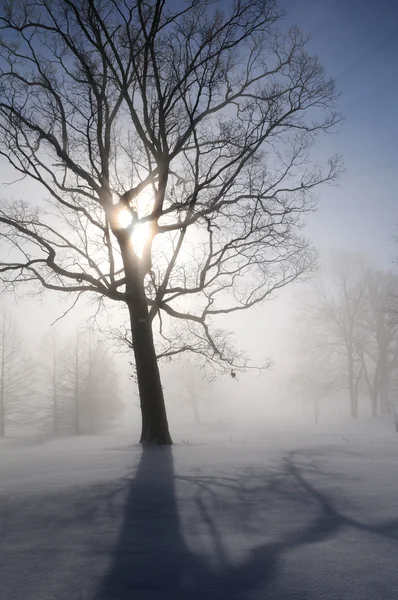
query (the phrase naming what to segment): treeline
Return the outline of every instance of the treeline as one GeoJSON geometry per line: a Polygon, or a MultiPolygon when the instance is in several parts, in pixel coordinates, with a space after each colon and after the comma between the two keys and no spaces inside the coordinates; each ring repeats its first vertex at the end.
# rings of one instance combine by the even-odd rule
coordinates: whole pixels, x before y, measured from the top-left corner
{"type": "Polygon", "coordinates": [[[398,384],[398,278],[395,273],[381,270],[370,265],[366,258],[359,254],[343,252],[336,252],[324,270],[307,289],[300,311],[299,361],[296,366],[295,385],[312,400],[316,419],[319,413],[319,404],[325,399],[330,399],[335,391],[346,391],[347,407],[351,416],[356,419],[360,411],[377,417],[380,413],[395,412],[398,384]]]}
{"type": "Polygon", "coordinates": [[[103,339],[91,333],[84,334],[74,333],[67,340],[54,330],[49,331],[40,342],[35,356],[30,352],[9,311],[1,308],[0,317],[0,437],[5,437],[9,431],[19,427],[32,427],[45,434],[62,435],[96,434],[108,428],[123,412],[123,405],[119,388],[118,377],[113,357],[103,339]]]}

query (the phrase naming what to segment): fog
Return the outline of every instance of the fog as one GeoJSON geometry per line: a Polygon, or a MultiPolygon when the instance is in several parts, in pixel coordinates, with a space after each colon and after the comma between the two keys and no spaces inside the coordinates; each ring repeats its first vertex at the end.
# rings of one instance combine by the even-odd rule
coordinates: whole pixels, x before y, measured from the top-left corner
{"type": "Polygon", "coordinates": [[[385,0],[280,0],[283,19],[269,0],[161,1],[57,2],[0,2],[0,554],[0,598],[43,600],[261,600],[323,599],[392,600],[396,598],[398,415],[398,214],[397,192],[398,4],[385,0]],[[211,33],[235,9],[240,14],[225,26],[229,34],[211,33]],[[161,25],[165,9],[179,13],[161,25]],[[270,24],[260,24],[263,10],[270,24]]]}
{"type": "MultiPolygon", "coordinates": [[[[386,1],[384,8],[374,11],[372,3],[352,2],[314,3],[307,0],[285,2],[288,23],[296,23],[311,36],[311,50],[319,56],[329,75],[335,78],[340,95],[339,106],[345,119],[337,135],[321,140],[317,147],[319,160],[337,151],[344,155],[345,172],[334,187],[324,186],[320,192],[317,211],[307,218],[306,234],[320,252],[321,266],[337,248],[365,253],[374,266],[388,270],[393,268],[393,256],[398,253],[393,237],[396,233],[396,203],[395,180],[397,123],[394,104],[398,83],[394,68],[397,46],[393,5],[386,1]]],[[[293,284],[262,305],[227,319],[227,328],[233,332],[238,347],[243,348],[251,358],[254,366],[270,359],[274,365],[258,379],[255,375],[245,374],[232,381],[223,376],[213,388],[220,400],[213,401],[215,411],[225,403],[225,397],[231,397],[226,415],[241,414],[239,399],[243,395],[265,414],[284,413],[286,402],[292,406],[291,400],[282,400],[290,393],[284,377],[295,358],[292,350],[297,334],[297,307],[294,300],[303,292],[302,284],[293,284]]],[[[38,341],[70,304],[61,294],[47,292],[43,298],[28,298],[18,291],[19,301],[13,295],[6,299],[7,305],[13,304],[13,314],[30,352],[37,352],[38,341]]],[[[30,198],[40,202],[41,190],[38,183],[23,181],[8,185],[19,178],[2,157],[1,166],[2,197],[25,197],[27,190],[30,198]]],[[[72,312],[57,324],[57,330],[67,332],[93,315],[93,308],[82,300],[72,312]]],[[[128,359],[118,355],[120,381],[128,414],[134,414],[133,399],[128,359]]],[[[117,307],[112,309],[111,318],[117,322],[123,320],[117,307]]],[[[170,422],[174,420],[173,403],[170,399],[170,422]]],[[[295,413],[300,411],[293,403],[295,413]]]]}

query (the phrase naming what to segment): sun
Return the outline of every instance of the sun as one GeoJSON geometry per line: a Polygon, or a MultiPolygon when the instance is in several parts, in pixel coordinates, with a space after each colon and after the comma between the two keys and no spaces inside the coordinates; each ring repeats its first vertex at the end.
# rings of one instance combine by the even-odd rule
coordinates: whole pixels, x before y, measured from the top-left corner
{"type": "MultiPolygon", "coordinates": [[[[140,222],[142,218],[149,215],[153,206],[153,196],[145,189],[136,199],[135,201],[138,218],[138,222],[133,226],[131,234],[131,240],[135,254],[141,259],[143,251],[150,232],[150,225],[148,221],[140,222]]],[[[129,209],[126,207],[120,210],[117,217],[118,225],[121,229],[127,229],[132,224],[133,218],[132,214],[129,209]]]]}
{"type": "Polygon", "coordinates": [[[118,226],[120,229],[124,229],[128,228],[131,224],[132,220],[132,216],[130,210],[129,212],[128,208],[123,208],[118,212],[117,217],[118,226]]]}

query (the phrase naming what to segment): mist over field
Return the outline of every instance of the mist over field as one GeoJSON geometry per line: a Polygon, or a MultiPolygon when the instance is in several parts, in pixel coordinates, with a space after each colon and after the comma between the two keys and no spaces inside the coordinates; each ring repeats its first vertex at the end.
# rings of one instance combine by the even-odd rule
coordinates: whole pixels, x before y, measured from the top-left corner
{"type": "Polygon", "coordinates": [[[398,121],[396,116],[398,36],[398,5],[390,1],[296,0],[43,0],[0,1],[0,598],[6,600],[305,600],[395,600],[398,583],[396,560],[398,537],[398,222],[396,183],[398,121]]]}

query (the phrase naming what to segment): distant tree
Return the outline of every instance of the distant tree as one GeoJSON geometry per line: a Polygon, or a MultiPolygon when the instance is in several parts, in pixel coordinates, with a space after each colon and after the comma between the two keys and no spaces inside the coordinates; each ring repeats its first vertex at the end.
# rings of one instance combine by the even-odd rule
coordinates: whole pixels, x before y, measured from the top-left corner
{"type": "Polygon", "coordinates": [[[216,378],[213,370],[209,373],[206,369],[206,364],[201,360],[192,356],[188,359],[185,355],[164,370],[164,376],[165,386],[169,396],[175,399],[180,406],[189,406],[192,411],[195,424],[201,424],[200,407],[208,396],[212,381],[216,378]]]}
{"type": "Polygon", "coordinates": [[[394,293],[398,288],[397,277],[390,273],[370,268],[366,282],[365,304],[357,337],[357,343],[358,353],[361,359],[365,381],[369,391],[373,416],[378,416],[379,407],[382,413],[391,412],[390,392],[392,371],[398,366],[398,323],[392,318],[391,311],[394,293]]]}
{"type": "Polygon", "coordinates": [[[189,364],[182,370],[183,383],[185,390],[186,400],[192,409],[195,423],[200,425],[201,421],[199,410],[199,405],[204,392],[208,384],[203,373],[202,374],[198,368],[189,364]]]}
{"type": "Polygon", "coordinates": [[[334,376],[336,389],[348,388],[352,416],[358,415],[358,401],[360,389],[368,389],[372,415],[376,417],[380,411],[387,412],[391,411],[390,393],[392,372],[398,367],[398,323],[392,318],[391,311],[398,279],[390,273],[375,269],[364,256],[356,253],[336,252],[321,277],[317,281],[306,299],[306,326],[311,325],[310,333],[312,352],[324,357],[328,356],[330,374],[334,376]]]}
{"type": "Polygon", "coordinates": [[[339,251],[333,255],[322,275],[315,282],[306,298],[305,317],[307,326],[313,327],[317,333],[318,341],[318,348],[329,354],[335,377],[335,386],[348,390],[350,413],[353,418],[358,417],[358,409],[360,382],[363,375],[363,362],[358,351],[358,342],[361,338],[362,326],[366,305],[366,295],[370,269],[364,257],[359,254],[339,251]]]}
{"type": "Polygon", "coordinates": [[[66,386],[64,363],[64,345],[60,335],[55,329],[51,329],[44,336],[41,342],[40,349],[40,359],[38,363],[38,372],[41,403],[38,420],[45,429],[54,435],[58,435],[66,430],[65,422],[67,413],[66,386]]]}
{"type": "Polygon", "coordinates": [[[340,365],[333,364],[334,356],[330,353],[329,348],[325,347],[324,341],[318,337],[314,331],[304,333],[300,331],[294,346],[296,357],[290,370],[288,386],[293,392],[295,396],[301,399],[306,412],[306,406],[310,405],[314,417],[315,425],[319,422],[321,404],[341,385],[341,370],[340,365]]]}
{"type": "Polygon", "coordinates": [[[166,316],[184,341],[177,349],[174,342],[168,352],[203,349],[207,356],[234,372],[247,364],[237,360],[217,323],[217,317],[247,309],[269,298],[272,292],[296,280],[313,265],[314,255],[300,232],[303,216],[314,208],[314,192],[321,183],[334,181],[340,170],[340,158],[332,158],[324,168],[312,162],[311,145],[337,124],[335,84],[326,79],[318,60],[307,53],[307,39],[294,29],[282,34],[277,26],[282,15],[274,0],[188,0],[184,3],[161,0],[120,2],[93,0],[3,0],[0,21],[0,151],[19,175],[36,181],[51,198],[45,211],[33,206],[32,201],[1,203],[0,236],[14,250],[1,258],[0,269],[6,287],[37,281],[46,289],[78,295],[89,293],[127,307],[142,411],[142,441],[171,444],[157,357],[152,326],[166,316]]]}
{"type": "Polygon", "coordinates": [[[119,378],[113,358],[103,341],[90,334],[85,346],[85,354],[83,363],[84,377],[80,393],[80,410],[82,427],[90,434],[96,434],[108,428],[114,420],[122,415],[124,407],[119,388],[119,378]]]}
{"type": "Polygon", "coordinates": [[[55,435],[64,434],[95,434],[109,427],[122,413],[124,408],[119,389],[119,378],[113,357],[102,340],[92,332],[75,334],[71,339],[65,341],[56,330],[51,329],[44,337],[41,344],[41,359],[38,365],[38,381],[37,422],[41,427],[55,435]]]}
{"type": "Polygon", "coordinates": [[[64,361],[65,393],[68,399],[71,425],[74,434],[78,436],[81,432],[81,409],[83,386],[86,375],[87,365],[87,344],[78,330],[75,335],[71,338],[66,346],[64,353],[64,361]]]}
{"type": "Polygon", "coordinates": [[[10,312],[4,306],[0,308],[0,438],[5,437],[8,426],[22,425],[28,423],[28,412],[31,401],[28,388],[32,385],[32,363],[24,349],[23,341],[17,329],[10,312]]]}

